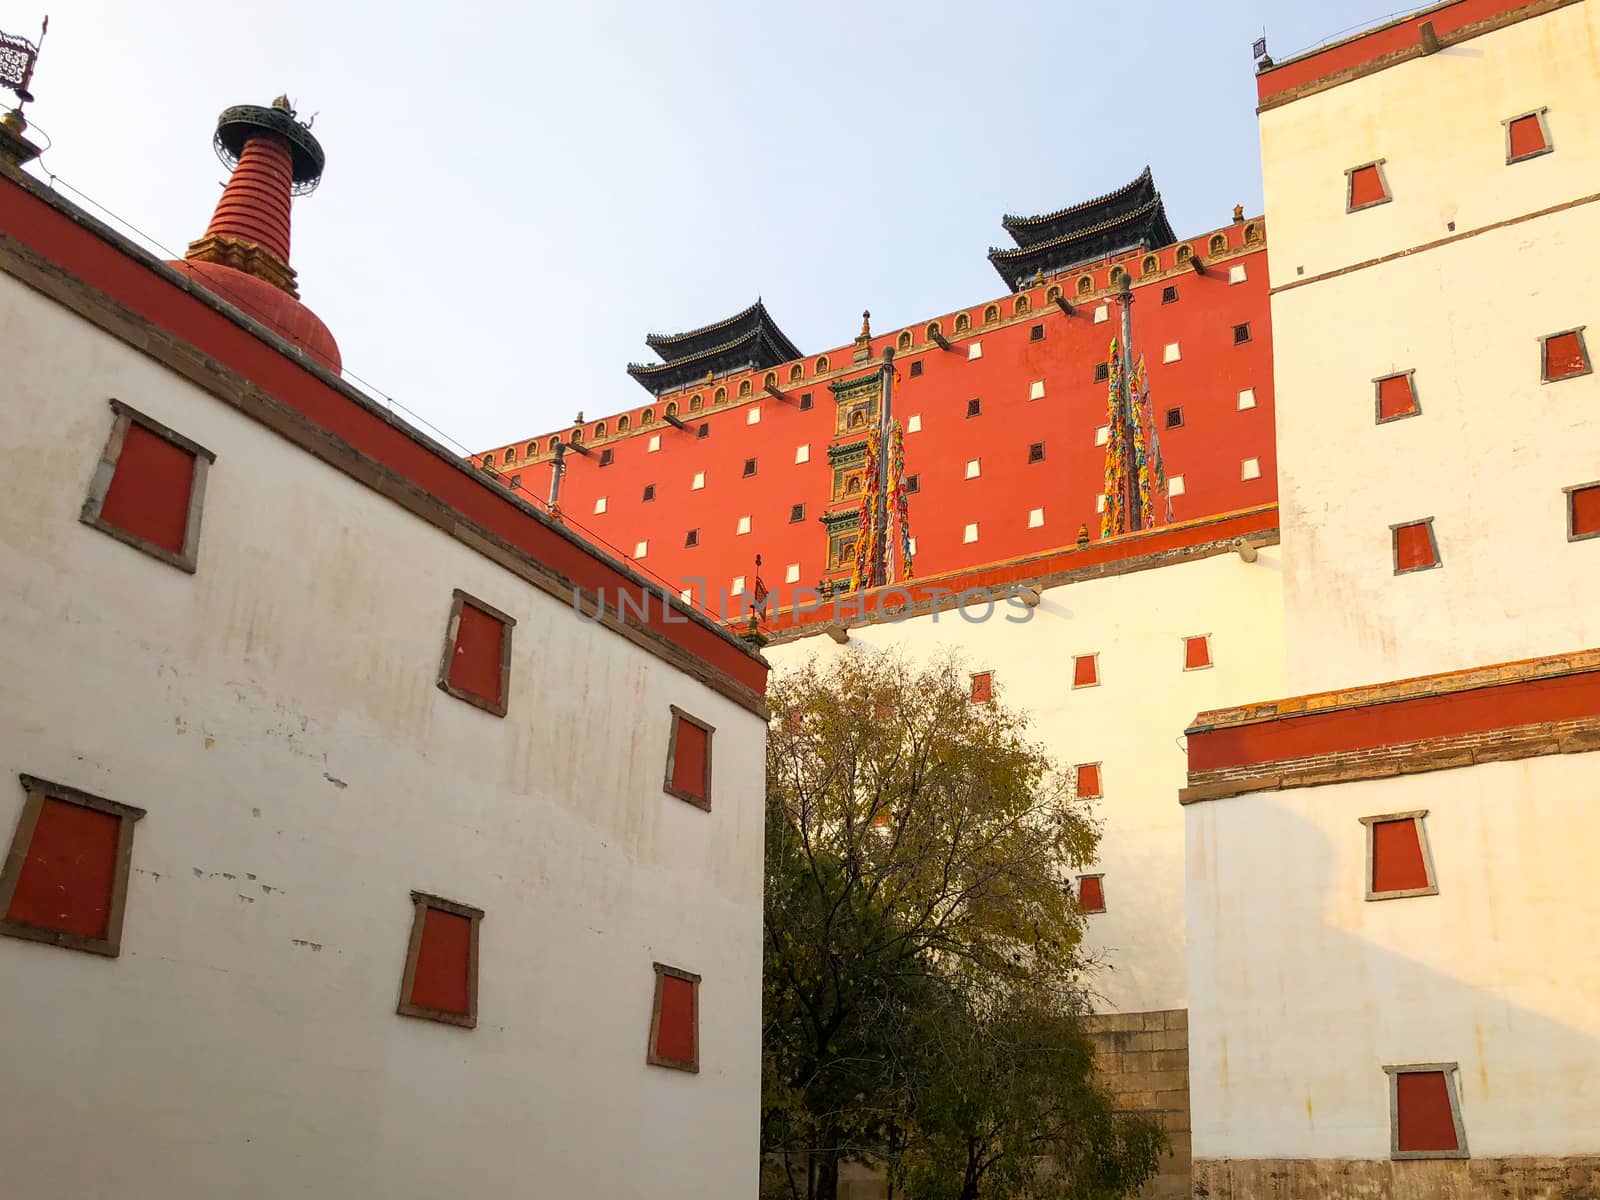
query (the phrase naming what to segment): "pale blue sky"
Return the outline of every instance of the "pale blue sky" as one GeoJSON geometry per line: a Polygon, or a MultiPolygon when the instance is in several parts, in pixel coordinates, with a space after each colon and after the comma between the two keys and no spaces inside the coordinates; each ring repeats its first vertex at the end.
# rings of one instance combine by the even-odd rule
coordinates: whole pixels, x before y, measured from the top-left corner
{"type": "MultiPolygon", "coordinates": [[[[1382,18],[1394,0],[1119,0],[1115,3],[735,3],[730,0],[499,5],[394,3],[42,0],[53,18],[28,114],[53,141],[43,165],[176,253],[203,231],[226,174],[208,145],[217,112],[234,103],[266,103],[285,90],[314,123],[330,163],[321,190],[296,204],[293,257],[304,297],[338,337],[347,368],[474,449],[637,405],[645,394],[624,372],[650,331],[673,332],[723,317],[760,295],[804,352],[849,342],[866,307],[880,332],[1004,292],[984,253],[1003,240],[1001,214],[1043,212],[1121,185],[1150,163],[1179,236],[1225,224],[1235,203],[1262,209],[1250,42],[1265,29],[1276,58],[1382,18]]],[[[3,28],[34,37],[39,12],[11,4],[3,28]]]]}

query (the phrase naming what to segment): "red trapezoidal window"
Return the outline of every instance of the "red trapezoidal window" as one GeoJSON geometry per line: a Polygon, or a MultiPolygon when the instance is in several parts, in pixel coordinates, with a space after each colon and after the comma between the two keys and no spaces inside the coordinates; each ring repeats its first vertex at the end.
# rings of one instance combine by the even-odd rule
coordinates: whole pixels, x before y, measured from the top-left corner
{"type": "Polygon", "coordinates": [[[1384,1067],[1390,1076],[1392,1117],[1391,1157],[1395,1159],[1464,1158],[1468,1156],[1455,1079],[1458,1067],[1454,1062],[1384,1067]]]}
{"type": "Polygon", "coordinates": [[[1076,766],[1076,792],[1079,798],[1100,798],[1102,794],[1101,773],[1101,763],[1090,763],[1076,766]]]}
{"type": "Polygon", "coordinates": [[[1376,391],[1376,420],[1380,423],[1420,413],[1415,392],[1413,372],[1407,371],[1377,379],[1375,383],[1376,391]]]}
{"type": "Polygon", "coordinates": [[[1368,831],[1366,899],[1375,900],[1437,894],[1423,820],[1426,810],[1360,818],[1368,831]]]}
{"type": "Polygon", "coordinates": [[[1084,655],[1074,656],[1073,663],[1073,687],[1078,688],[1099,685],[1097,654],[1084,655]]]}
{"type": "Polygon", "coordinates": [[[484,913],[479,909],[420,892],[412,892],[414,916],[397,1013],[473,1028],[477,1015],[478,925],[484,913]]]}
{"type": "Polygon", "coordinates": [[[27,795],[0,881],[0,934],[113,956],[119,953],[134,826],[145,811],[24,774],[20,780],[27,795]]]}
{"type": "Polygon", "coordinates": [[[1347,170],[1347,211],[1352,212],[1386,202],[1391,199],[1382,169],[1382,160],[1347,170]]]}
{"type": "Polygon", "coordinates": [[[1600,536],[1600,482],[1581,485],[1576,485],[1565,490],[1568,498],[1568,540],[1577,540],[1600,536]]]}
{"type": "Polygon", "coordinates": [[[986,703],[992,698],[992,687],[993,681],[991,672],[981,672],[971,676],[971,702],[976,703],[986,703]]]}
{"type": "Polygon", "coordinates": [[[1098,875],[1079,876],[1079,894],[1078,901],[1080,911],[1084,913],[1101,913],[1106,911],[1102,876],[1098,875]]]}
{"type": "Polygon", "coordinates": [[[1392,526],[1394,569],[1396,574],[1427,569],[1441,564],[1432,528],[1432,518],[1425,520],[1392,526]]]}
{"type": "Polygon", "coordinates": [[[714,728],[672,705],[672,723],[664,788],[666,792],[708,811],[711,807],[712,742],[714,728]]]}
{"type": "Polygon", "coordinates": [[[1209,635],[1198,635],[1184,638],[1184,670],[1194,670],[1212,667],[1209,645],[1209,635]]]}
{"type": "Polygon", "coordinates": [[[656,980],[647,1056],[648,1064],[698,1073],[698,990],[701,976],[656,962],[654,966],[656,980]]]}
{"type": "Polygon", "coordinates": [[[1544,109],[1507,120],[1507,163],[1509,164],[1540,155],[1552,149],[1544,123],[1544,109]]]}
{"type": "Polygon", "coordinates": [[[1592,371],[1584,336],[1584,328],[1580,328],[1546,336],[1541,339],[1542,355],[1542,380],[1547,383],[1587,375],[1592,371]]]}
{"type": "Polygon", "coordinates": [[[437,686],[449,694],[501,717],[507,712],[512,631],[515,619],[456,588],[447,629],[437,686]]]}
{"type": "Polygon", "coordinates": [[[110,403],[115,415],[112,431],[95,472],[80,517],[86,523],[191,574],[196,568],[202,503],[207,470],[215,457],[211,452],[115,399],[110,403]]]}

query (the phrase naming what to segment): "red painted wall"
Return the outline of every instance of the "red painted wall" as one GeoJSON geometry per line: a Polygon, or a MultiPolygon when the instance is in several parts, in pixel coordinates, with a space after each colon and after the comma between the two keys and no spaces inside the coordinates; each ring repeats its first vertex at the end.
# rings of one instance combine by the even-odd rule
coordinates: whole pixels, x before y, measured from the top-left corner
{"type": "MultiPolygon", "coordinates": [[[[1106,384],[1094,382],[1094,366],[1107,359],[1109,340],[1120,331],[1120,307],[1110,302],[1107,322],[1093,323],[1097,300],[1075,301],[1075,315],[1064,315],[1038,286],[1028,291],[1031,313],[1013,323],[984,326],[985,301],[967,310],[972,331],[956,335],[954,313],[937,318],[954,347],[899,352],[892,410],[903,421],[919,415],[922,431],[906,435],[906,473],[920,476],[921,490],[909,498],[911,532],[917,541],[916,578],[946,574],[1073,544],[1081,523],[1099,539],[1097,497],[1104,487],[1104,448],[1095,444],[1097,429],[1107,421],[1106,384]],[[982,463],[980,478],[965,479],[965,463],[976,456],[982,463]],[[1033,442],[1045,442],[1045,461],[1027,462],[1033,442]],[[1043,507],[1045,525],[1029,529],[1029,510],[1043,507]],[[964,545],[964,527],[977,522],[979,541],[964,545]],[[982,399],[981,416],[967,418],[968,400],[982,399]],[[1046,384],[1042,400],[1028,398],[1035,379],[1046,384]],[[966,357],[973,341],[982,342],[982,358],[966,357]],[[1031,341],[1032,326],[1043,325],[1044,340],[1031,341]],[[921,361],[925,373],[912,378],[911,364],[921,361]]],[[[785,567],[800,564],[799,587],[813,588],[826,574],[827,536],[817,518],[830,508],[832,475],[825,452],[836,430],[836,408],[826,380],[816,382],[814,356],[804,360],[805,382],[788,384],[789,364],[775,369],[790,402],[760,397],[761,421],[752,427],[736,394],[744,377],[759,395],[765,372],[731,376],[650,401],[628,414],[634,432],[616,438],[616,415],[605,420],[610,439],[596,444],[596,421],[582,429],[593,458],[570,453],[560,503],[571,527],[627,559],[641,540],[649,543],[641,567],[681,589],[697,576],[709,580],[710,608],[739,575],[752,587],[756,554],[777,606],[790,602],[785,567]],[[687,432],[660,420],[668,401],[677,400],[687,432]],[[726,408],[711,407],[717,386],[735,399],[726,408]],[[707,409],[690,413],[689,395],[702,393],[707,409]],[[793,462],[800,443],[810,445],[810,462],[793,462]],[[751,534],[736,534],[739,517],[751,516],[751,534]],[[654,409],[655,424],[640,429],[644,407],[654,409]],[[804,522],[788,520],[796,503],[805,504],[804,522]],[[757,475],[743,477],[743,463],[757,457],[757,475]],[[698,546],[684,547],[689,529],[699,529],[698,546]],[[613,463],[599,466],[600,449],[612,449],[613,463]],[[808,392],[815,406],[803,413],[797,403],[808,392]],[[647,451],[651,433],[662,438],[659,452],[647,451]],[[704,490],[690,488],[697,471],[705,474],[704,490]],[[642,500],[645,485],[655,484],[654,501],[642,500]],[[703,421],[712,427],[708,439],[695,436],[703,421]],[[607,511],[593,512],[602,495],[607,511]]],[[[1176,522],[1276,503],[1276,470],[1266,252],[1261,242],[1249,254],[1134,286],[1134,346],[1146,358],[1158,433],[1169,477],[1183,474],[1186,492],[1170,501],[1176,522]],[[1237,393],[1253,387],[1257,407],[1240,411],[1237,393]],[[1261,477],[1242,480],[1241,463],[1257,458],[1261,477]],[[1165,411],[1182,408],[1182,428],[1165,429],[1165,411]],[[1179,342],[1182,359],[1164,364],[1163,346],[1179,342]],[[1251,326],[1251,341],[1235,345],[1234,325],[1251,326]],[[1246,281],[1229,285],[1228,267],[1245,266],[1246,281]],[[1163,286],[1177,287],[1177,302],[1161,304],[1163,286]]],[[[529,441],[548,446],[548,433],[516,443],[517,463],[504,465],[505,447],[491,452],[503,480],[520,474],[524,492],[541,499],[549,493],[550,460],[522,461],[529,441]]],[[[873,358],[844,377],[872,371],[899,330],[872,339],[873,358]]],[[[1221,230],[1232,252],[1245,245],[1245,222],[1221,230]]],[[[833,368],[852,360],[847,347],[826,352],[833,368]]],[[[1210,234],[1182,242],[1208,258],[1210,234]]],[[[1094,287],[1105,288],[1110,263],[1092,268],[1094,287]]],[[[1011,318],[1015,297],[996,299],[1003,319],[1011,318]]],[[[1176,245],[1158,253],[1162,269],[1173,266],[1176,245]]],[[[1138,278],[1142,254],[1121,258],[1138,278]]],[[[1055,280],[1074,298],[1075,275],[1055,280]]],[[[910,327],[922,345],[926,321],[910,327]]]]}

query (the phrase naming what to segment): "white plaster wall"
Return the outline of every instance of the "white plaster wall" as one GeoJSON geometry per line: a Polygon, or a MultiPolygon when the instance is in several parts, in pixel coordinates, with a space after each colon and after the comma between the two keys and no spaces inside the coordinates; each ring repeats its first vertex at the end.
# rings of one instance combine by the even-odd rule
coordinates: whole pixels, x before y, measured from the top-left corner
{"type": "Polygon", "coordinates": [[[1580,3],[1267,111],[1261,117],[1264,177],[1274,236],[1274,286],[1409,250],[1393,260],[1281,291],[1272,300],[1289,687],[1296,692],[1336,688],[1568,650],[1600,639],[1600,609],[1591,602],[1600,577],[1600,542],[1568,543],[1563,486],[1600,479],[1600,375],[1542,385],[1538,337],[1583,325],[1600,352],[1600,320],[1589,261],[1600,232],[1600,204],[1588,203],[1495,229],[1484,228],[1600,193],[1600,7],[1580,3]],[[1395,577],[1389,525],[1432,516],[1443,568],[1395,577]],[[1555,152],[1507,166],[1502,119],[1547,105],[1555,152]],[[1345,213],[1344,169],[1383,156],[1394,201],[1353,215],[1345,213]],[[1423,415],[1378,425],[1374,419],[1374,378],[1412,368],[1423,415]]]}
{"type": "Polygon", "coordinates": [[[13,347],[0,424],[0,822],[8,843],[23,797],[14,775],[24,771],[148,809],[136,832],[122,953],[116,960],[0,937],[0,1061],[6,1065],[0,1148],[5,1194],[37,1198],[238,1196],[731,1196],[754,1193],[757,1165],[763,722],[612,633],[581,623],[560,604],[8,279],[0,277],[0,317],[13,347]],[[79,523],[77,513],[109,429],[114,395],[213,449],[197,575],[188,576],[79,523]],[[482,907],[479,1026],[472,1031],[394,1015],[416,887],[482,907]],[[455,586],[516,616],[509,717],[501,721],[435,689],[443,631],[455,586]],[[702,973],[699,1076],[644,1064],[656,959],[702,973]],[[717,726],[713,813],[662,793],[670,703],[717,726]]]}
{"type": "MultiPolygon", "coordinates": [[[[1271,283],[1275,287],[1600,192],[1600,9],[1581,2],[1266,111],[1260,117],[1264,195],[1272,226],[1271,283]],[[1555,153],[1507,166],[1502,120],[1546,106],[1555,153]],[[1383,158],[1393,202],[1351,214],[1346,212],[1345,170],[1383,158]]],[[[1480,259],[1473,287],[1459,294],[1459,302],[1497,307],[1500,290],[1515,278],[1537,273],[1534,262],[1480,259]]],[[[1274,354],[1280,364],[1290,359],[1274,303],[1274,354]]],[[[1294,401],[1279,378],[1279,413],[1294,401]]]]}
{"type": "Polygon", "coordinates": [[[1279,295],[1274,299],[1280,488],[1290,689],[1300,692],[1342,687],[1570,650],[1600,641],[1600,540],[1568,542],[1564,486],[1600,480],[1600,374],[1542,384],[1538,336],[1589,323],[1590,352],[1600,354],[1600,302],[1592,282],[1591,249],[1600,237],[1600,204],[1581,207],[1279,295]],[[1393,570],[1390,524],[1432,516],[1443,567],[1397,577],[1393,570]],[[1373,378],[1412,368],[1422,415],[1376,424],[1373,378]]]}
{"type": "Polygon", "coordinates": [[[982,606],[967,610],[968,621],[955,610],[898,623],[853,628],[844,647],[820,636],[767,648],[777,673],[815,656],[826,659],[871,648],[900,647],[916,661],[959,647],[972,671],[993,670],[999,699],[1028,713],[1038,736],[1064,766],[1101,761],[1103,799],[1092,804],[1104,827],[1099,864],[1089,869],[1105,872],[1106,913],[1087,917],[1086,949],[1103,955],[1108,967],[1095,981],[1103,1011],[1135,1012],[1186,1007],[1182,815],[1175,795],[1187,778],[1183,732],[1198,711],[1246,697],[1280,695],[1283,688],[1280,560],[1273,546],[1248,565],[1232,554],[1048,589],[1027,623],[1007,621],[1022,611],[1016,604],[1001,604],[981,623],[982,606]],[[1183,637],[1210,633],[1214,668],[1184,672],[1183,637]],[[1100,687],[1072,689],[1072,655],[1099,653],[1100,687]]]}
{"type": "Polygon", "coordinates": [[[1190,1073],[1195,1157],[1389,1158],[1390,1142],[1386,1063],[1457,1061],[1468,1148],[1475,1157],[1600,1152],[1600,961],[1592,951],[1600,919],[1600,901],[1588,885],[1600,824],[1593,799],[1600,776],[1600,754],[1543,757],[1376,781],[1246,796],[1186,808],[1190,985],[1190,1073]],[[1360,816],[1427,808],[1426,825],[1439,887],[1438,896],[1365,902],[1365,832],[1360,816]]]}

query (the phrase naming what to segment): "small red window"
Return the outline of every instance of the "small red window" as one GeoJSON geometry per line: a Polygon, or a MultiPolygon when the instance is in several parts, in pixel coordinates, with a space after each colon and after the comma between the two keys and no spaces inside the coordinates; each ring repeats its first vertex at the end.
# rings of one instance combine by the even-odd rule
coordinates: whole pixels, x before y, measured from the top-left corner
{"type": "Polygon", "coordinates": [[[1600,483],[1574,487],[1568,490],[1569,516],[1569,537],[1575,540],[1600,535],[1600,483]]]}
{"type": "Polygon", "coordinates": [[[119,946],[134,823],[144,812],[69,788],[22,776],[27,798],[0,882],[0,903],[5,904],[0,933],[115,956],[119,946]]]}
{"type": "Polygon", "coordinates": [[[1395,1112],[1393,1139],[1394,1157],[1448,1157],[1464,1155],[1465,1149],[1459,1128],[1452,1074],[1453,1068],[1440,1069],[1392,1069],[1394,1082],[1393,1100],[1395,1112]]]}
{"type": "Polygon", "coordinates": [[[1367,890],[1367,899],[1380,899],[1437,893],[1432,877],[1422,820],[1425,813],[1417,812],[1361,819],[1368,828],[1369,876],[1367,890]]]}
{"type": "Polygon", "coordinates": [[[1395,574],[1430,568],[1439,564],[1439,557],[1433,535],[1431,520],[1398,525],[1393,530],[1393,543],[1395,574]]]}
{"type": "Polygon", "coordinates": [[[1185,659],[1184,670],[1194,670],[1212,667],[1208,635],[1199,635],[1184,638],[1185,659]]]}
{"type": "Polygon", "coordinates": [[[511,642],[514,619],[457,589],[447,630],[439,687],[451,695],[500,716],[507,712],[511,642]]]}
{"type": "Polygon", "coordinates": [[[1377,381],[1377,421],[1382,422],[1416,414],[1420,411],[1416,401],[1412,376],[1410,371],[1382,378],[1377,381]]]}
{"type": "Polygon", "coordinates": [[[196,569],[201,505],[207,468],[214,458],[211,452],[186,439],[115,399],[111,403],[116,417],[81,513],[82,521],[190,573],[196,569]]]}
{"type": "Polygon", "coordinates": [[[976,703],[985,703],[992,699],[992,672],[981,672],[973,675],[971,679],[971,702],[976,703]]]}
{"type": "Polygon", "coordinates": [[[413,925],[403,979],[399,1013],[474,1028],[477,1014],[478,924],[483,915],[481,910],[420,892],[413,892],[413,925]]]}
{"type": "Polygon", "coordinates": [[[1084,913],[1100,913],[1106,911],[1102,876],[1096,875],[1079,876],[1079,910],[1084,913]]]}
{"type": "Polygon", "coordinates": [[[1543,363],[1542,377],[1545,382],[1557,381],[1589,374],[1591,370],[1583,330],[1577,329],[1548,336],[1542,340],[1543,363]]]}
{"type": "Polygon", "coordinates": [[[698,1072],[698,991],[700,976],[658,963],[655,966],[656,980],[647,1063],[694,1072],[698,1072]]]}
{"type": "Polygon", "coordinates": [[[1390,198],[1380,164],[1374,163],[1352,169],[1348,173],[1348,210],[1353,211],[1384,202],[1390,198]]]}
{"type": "Polygon", "coordinates": [[[1078,688],[1099,685],[1097,658],[1096,654],[1074,656],[1073,688],[1078,688]]]}
{"type": "Polygon", "coordinates": [[[1076,793],[1081,798],[1099,798],[1102,794],[1100,763],[1078,765],[1076,769],[1076,793]]]}
{"type": "Polygon", "coordinates": [[[152,543],[174,555],[183,553],[196,456],[156,435],[142,425],[130,424],[101,512],[103,519],[128,533],[152,543]]]}
{"type": "Polygon", "coordinates": [[[709,810],[711,806],[710,796],[713,728],[673,706],[672,711],[672,728],[669,743],[665,791],[696,806],[709,810]]]}
{"type": "Polygon", "coordinates": [[[1507,121],[1508,147],[1508,164],[1538,155],[1550,149],[1540,113],[1532,113],[1507,121]]]}

